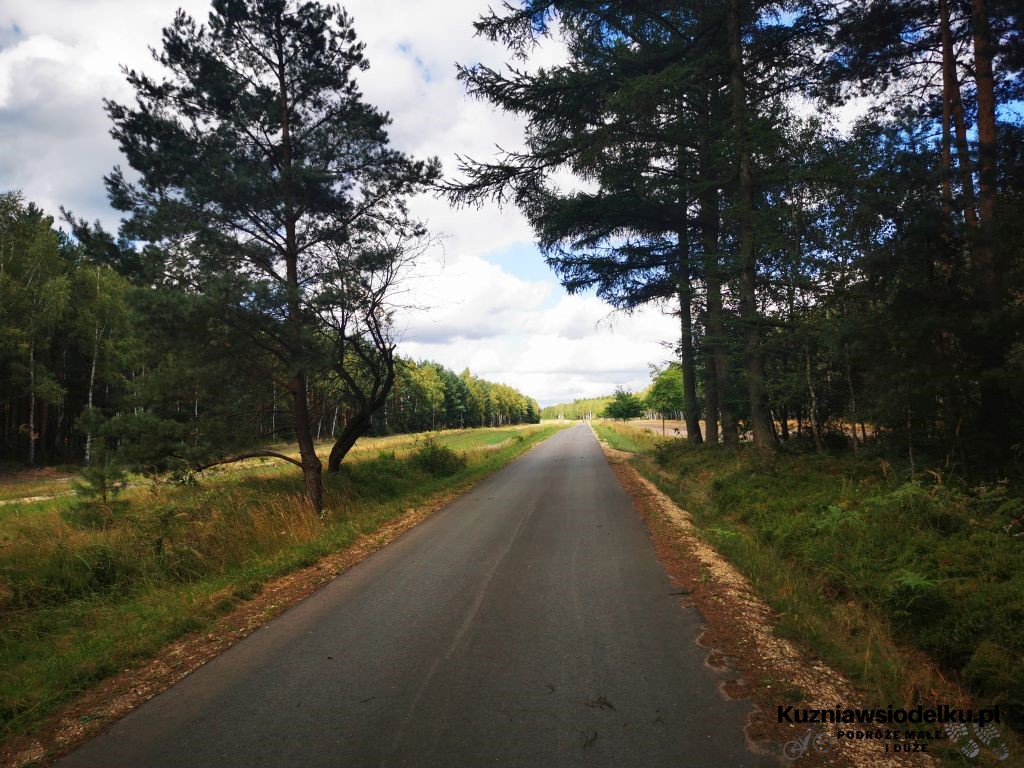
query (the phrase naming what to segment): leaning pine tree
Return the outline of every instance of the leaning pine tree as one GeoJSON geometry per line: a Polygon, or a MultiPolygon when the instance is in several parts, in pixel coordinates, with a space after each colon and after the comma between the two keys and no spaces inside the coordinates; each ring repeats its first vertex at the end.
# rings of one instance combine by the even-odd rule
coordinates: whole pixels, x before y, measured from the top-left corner
{"type": "Polygon", "coordinates": [[[131,184],[118,167],[106,180],[113,206],[128,213],[125,235],[151,245],[145,250],[182,289],[231,297],[224,314],[249,342],[238,354],[270,358],[287,390],[300,460],[262,450],[235,457],[272,454],[302,468],[307,498],[317,513],[323,509],[321,463],[316,454],[308,391],[310,375],[324,366],[318,331],[328,303],[352,272],[339,256],[354,242],[385,229],[416,230],[407,215],[404,199],[431,182],[438,172],[437,160],[422,163],[388,147],[387,116],[364,102],[353,75],[368,66],[347,14],[337,7],[283,0],[214,0],[206,27],[179,11],[154,57],[169,75],[161,82],[131,70],[125,75],[137,93],[134,107],[107,101],[115,139],[140,181],[131,184]]]}

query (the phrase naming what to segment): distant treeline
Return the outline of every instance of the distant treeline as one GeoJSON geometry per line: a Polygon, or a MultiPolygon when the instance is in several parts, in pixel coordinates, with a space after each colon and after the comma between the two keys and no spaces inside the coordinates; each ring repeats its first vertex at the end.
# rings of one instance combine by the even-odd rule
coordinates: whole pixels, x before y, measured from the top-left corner
{"type": "Polygon", "coordinates": [[[542,408],[540,416],[544,419],[556,419],[575,420],[599,417],[607,405],[613,400],[612,395],[586,399],[577,399],[571,402],[562,403],[542,408]]]}
{"type": "Polygon", "coordinates": [[[383,408],[374,416],[374,432],[378,434],[396,432],[416,432],[430,429],[479,427],[540,422],[541,409],[536,401],[507,385],[488,381],[472,375],[468,368],[458,374],[436,363],[400,359],[395,385],[383,408]]]}
{"type": "MultiPolygon", "coordinates": [[[[137,285],[106,263],[104,248],[117,250],[117,244],[88,236],[92,230],[79,228],[80,240],[55,229],[53,219],[15,193],[0,194],[0,458],[26,464],[79,463],[89,459],[99,433],[126,449],[126,457],[142,463],[160,463],[173,456],[196,461],[228,451],[291,439],[294,428],[286,382],[252,358],[232,353],[234,338],[213,298],[166,286],[137,285]]],[[[438,428],[493,426],[539,421],[537,402],[511,387],[477,378],[467,369],[458,374],[438,364],[396,358],[394,384],[383,405],[372,414],[371,433],[410,432],[438,428]]],[[[354,409],[339,398],[337,375],[323,370],[309,381],[309,402],[317,439],[326,439],[345,427],[354,409]]]]}
{"type": "Polygon", "coordinates": [[[543,408],[541,414],[543,419],[558,419],[571,420],[601,418],[625,419],[638,417],[676,419],[682,418],[684,406],[682,372],[679,363],[671,363],[663,369],[653,366],[651,371],[652,379],[648,386],[636,395],[622,388],[617,388],[615,393],[601,397],[580,399],[543,408]]]}

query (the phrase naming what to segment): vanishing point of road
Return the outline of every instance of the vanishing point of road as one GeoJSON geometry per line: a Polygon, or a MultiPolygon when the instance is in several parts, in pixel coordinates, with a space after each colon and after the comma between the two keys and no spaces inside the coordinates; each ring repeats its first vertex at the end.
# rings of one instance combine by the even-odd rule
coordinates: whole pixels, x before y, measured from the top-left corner
{"type": "Polygon", "coordinates": [[[589,427],[579,426],[560,432],[162,694],[155,697],[62,760],[60,768],[210,768],[412,767],[433,768],[608,766],[618,768],[734,768],[767,764],[746,749],[743,728],[749,703],[729,700],[718,690],[722,679],[704,663],[708,652],[696,643],[702,623],[696,609],[684,605],[655,557],[653,546],[626,493],[619,485],[589,427]]]}

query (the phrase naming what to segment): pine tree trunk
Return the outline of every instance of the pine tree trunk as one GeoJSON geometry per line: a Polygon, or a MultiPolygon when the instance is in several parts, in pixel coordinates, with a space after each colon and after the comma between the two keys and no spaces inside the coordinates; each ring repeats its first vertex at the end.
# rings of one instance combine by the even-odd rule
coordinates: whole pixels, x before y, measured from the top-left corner
{"type": "Polygon", "coordinates": [[[100,327],[97,320],[94,336],[94,343],[88,388],[87,411],[86,411],[89,416],[89,428],[86,436],[85,455],[85,463],[88,467],[91,462],[92,424],[92,417],[94,401],[94,391],[98,354],[98,347],[100,335],[100,327]]]}
{"type": "Polygon", "coordinates": [[[308,409],[308,398],[306,377],[303,372],[295,375],[292,380],[293,412],[295,423],[296,437],[301,457],[305,491],[306,496],[313,509],[319,516],[323,511],[322,463],[316,454],[308,409]]]}
{"type": "MultiPolygon", "coordinates": [[[[291,195],[290,181],[283,182],[287,307],[287,319],[290,353],[293,370],[290,385],[295,432],[301,459],[306,497],[315,513],[322,516],[323,506],[322,464],[316,453],[310,420],[301,306],[301,299],[298,274],[298,247],[296,229],[297,220],[291,195]]],[[[281,147],[282,165],[287,172],[292,167],[288,90],[284,68],[286,53],[283,48],[283,41],[279,37],[277,54],[279,63],[278,76],[282,139],[281,147]]]]}
{"type": "Polygon", "coordinates": [[[193,416],[194,420],[193,437],[193,444],[197,446],[200,432],[199,421],[199,398],[198,379],[196,379],[194,387],[194,401],[193,416]]]}
{"type": "MultiPolygon", "coordinates": [[[[722,440],[727,449],[736,450],[739,444],[737,421],[731,400],[732,394],[721,287],[719,242],[720,218],[718,191],[714,185],[709,156],[711,110],[709,97],[707,115],[701,126],[700,146],[702,190],[699,197],[701,237],[704,258],[707,314],[704,344],[708,352],[709,379],[714,381],[714,403],[708,403],[706,424],[710,425],[716,417],[720,417],[722,440]]],[[[717,430],[714,442],[717,442],[717,430]]]]}
{"type": "Polygon", "coordinates": [[[994,234],[993,230],[996,210],[997,156],[996,102],[994,89],[993,50],[989,20],[985,0],[972,0],[971,8],[974,48],[974,68],[977,98],[977,115],[980,242],[973,255],[973,260],[978,291],[986,304],[992,308],[998,306],[999,276],[993,250],[994,234]]]}
{"type": "Polygon", "coordinates": [[[952,150],[951,128],[952,112],[952,81],[956,78],[955,65],[953,67],[951,37],[949,27],[949,16],[947,0],[939,0],[942,51],[943,95],[941,130],[942,196],[942,203],[946,223],[951,232],[953,227],[952,150]]]}
{"type": "Polygon", "coordinates": [[[703,441],[699,421],[699,413],[696,395],[695,376],[695,359],[693,339],[691,295],[689,260],[689,245],[687,231],[683,227],[678,234],[678,293],[680,305],[681,353],[681,374],[683,390],[684,414],[688,442],[699,446],[703,441]]]}
{"type": "Polygon", "coordinates": [[[913,437],[913,418],[912,409],[908,402],[906,413],[907,441],[909,462],[912,476],[916,472],[913,437]]]}
{"type": "Polygon", "coordinates": [[[816,391],[813,382],[811,370],[811,360],[809,348],[805,343],[806,379],[810,403],[809,408],[809,415],[816,452],[821,455],[823,448],[820,428],[817,416],[817,406],[816,391]]]}
{"type": "Polygon", "coordinates": [[[958,171],[960,176],[961,192],[961,209],[969,231],[968,247],[973,247],[978,223],[972,166],[966,122],[963,105],[957,63],[952,42],[947,2],[940,5],[940,22],[942,37],[943,59],[943,81],[948,97],[950,118],[954,129],[958,171]]]}
{"type": "Polygon", "coordinates": [[[705,442],[709,444],[717,444],[719,440],[718,418],[719,400],[717,379],[715,375],[713,357],[706,354],[704,370],[705,374],[705,442]]]}
{"type": "Polygon", "coordinates": [[[352,419],[348,419],[342,432],[337,438],[332,447],[328,460],[328,472],[333,473],[338,472],[345,457],[357,440],[369,430],[371,426],[370,414],[366,411],[360,411],[352,419]]]}
{"type": "MultiPolygon", "coordinates": [[[[57,406],[56,423],[56,428],[57,432],[56,441],[61,449],[61,456],[68,457],[69,440],[66,430],[66,419],[67,413],[66,398],[61,398],[57,406]]],[[[67,353],[68,349],[68,343],[62,344],[61,359],[61,377],[63,381],[68,379],[67,353]]]]}
{"type": "Polygon", "coordinates": [[[846,376],[849,389],[850,399],[850,418],[852,443],[855,456],[858,451],[857,420],[857,411],[855,393],[853,382],[851,365],[848,345],[844,345],[844,349],[846,358],[846,376]]]}
{"type": "MultiPolygon", "coordinates": [[[[981,309],[990,313],[997,311],[1002,307],[1003,270],[995,249],[996,238],[998,137],[993,65],[994,47],[986,0],[971,0],[971,14],[974,49],[974,74],[976,90],[978,153],[978,208],[979,216],[978,243],[971,254],[976,298],[981,309]]],[[[994,456],[1006,455],[1017,438],[1008,427],[1010,422],[1006,419],[1007,404],[1015,401],[1020,395],[1003,384],[1001,376],[991,374],[1004,367],[1006,350],[1005,324],[990,315],[983,336],[978,343],[981,368],[981,411],[979,421],[986,433],[988,448],[994,456]]]]}
{"type": "Polygon", "coordinates": [[[738,144],[738,168],[739,266],[740,286],[739,305],[744,337],[744,364],[746,373],[751,424],[754,446],[765,451],[774,448],[773,430],[765,403],[765,379],[760,342],[760,329],[756,291],[756,274],[757,270],[754,237],[754,205],[752,161],[747,122],[747,111],[740,25],[740,0],[728,0],[728,26],[733,126],[738,144]]]}

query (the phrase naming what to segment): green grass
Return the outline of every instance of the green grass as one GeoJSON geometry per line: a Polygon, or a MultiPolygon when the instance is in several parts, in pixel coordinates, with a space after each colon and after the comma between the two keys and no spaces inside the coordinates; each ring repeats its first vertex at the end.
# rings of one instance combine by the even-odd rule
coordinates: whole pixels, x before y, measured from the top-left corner
{"type": "Polygon", "coordinates": [[[492,428],[488,429],[451,431],[436,433],[431,433],[437,442],[454,450],[468,450],[473,448],[490,447],[499,445],[513,439],[519,434],[518,430],[506,428],[492,428]]]}
{"type": "Polygon", "coordinates": [[[60,511],[73,506],[78,502],[74,495],[63,495],[59,497],[30,502],[21,502],[0,506],[0,542],[4,542],[6,529],[16,525],[22,520],[60,511]]]}
{"type": "Polygon", "coordinates": [[[592,425],[599,438],[618,450],[633,453],[640,453],[652,451],[659,444],[669,438],[653,433],[647,430],[607,421],[593,421],[592,425]]]}
{"type": "MultiPolygon", "coordinates": [[[[497,449],[537,426],[510,426],[506,427],[438,431],[418,434],[403,434],[381,437],[366,437],[359,439],[345,460],[350,463],[374,458],[382,451],[393,452],[399,457],[407,456],[429,437],[438,443],[457,451],[473,451],[479,449],[497,449]]],[[[64,477],[19,478],[12,480],[10,475],[0,474],[0,501],[10,502],[0,505],[0,537],[6,521],[61,509],[74,502],[74,478],[64,477]],[[16,503],[19,499],[53,495],[57,498],[21,503],[16,503]]],[[[295,468],[274,458],[257,458],[215,467],[203,473],[202,480],[205,485],[236,482],[239,477],[287,477],[294,474],[295,468]]],[[[152,478],[130,474],[126,480],[133,486],[124,493],[124,497],[132,496],[138,486],[149,487],[153,482],[152,478]]],[[[267,447],[285,455],[299,457],[293,444],[278,444],[267,447]]],[[[316,448],[325,464],[332,444],[328,441],[323,441],[316,448]]]]}
{"type": "Polygon", "coordinates": [[[54,495],[68,492],[72,490],[72,480],[68,477],[37,477],[12,479],[0,473],[0,501],[5,501],[29,497],[54,495]]]}
{"type": "Polygon", "coordinates": [[[257,592],[263,583],[341,549],[443,490],[467,486],[508,463],[527,448],[559,431],[555,425],[481,431],[480,435],[445,433],[434,436],[433,447],[414,439],[383,444],[408,451],[403,457],[391,450],[358,451],[338,475],[326,477],[327,510],[323,520],[308,511],[301,499],[301,478],[296,471],[220,473],[194,487],[165,485],[131,487],[107,505],[71,498],[15,507],[0,528],[0,739],[28,731],[76,693],[135,662],[155,655],[163,645],[187,632],[204,630],[211,622],[257,592]],[[453,452],[448,443],[468,447],[453,452]]]}
{"type": "MultiPolygon", "coordinates": [[[[344,460],[349,463],[375,457],[382,452],[393,452],[399,457],[407,456],[428,438],[457,451],[470,451],[497,447],[532,429],[537,429],[537,425],[445,430],[414,434],[398,434],[389,436],[360,438],[344,460]]],[[[255,476],[274,476],[291,474],[295,469],[274,458],[257,458],[216,467],[204,473],[205,482],[218,482],[221,478],[231,481],[240,474],[255,476]]],[[[293,443],[266,446],[270,449],[298,459],[298,452],[293,443]]],[[[317,445],[318,456],[326,463],[332,443],[325,440],[317,445]]]]}
{"type": "MultiPolygon", "coordinates": [[[[780,614],[779,633],[806,644],[849,676],[879,704],[916,702],[949,685],[915,655],[922,652],[937,664],[942,674],[964,684],[982,704],[998,704],[1018,731],[1024,724],[1024,500],[1005,485],[966,487],[931,470],[912,477],[879,458],[786,453],[764,458],[749,450],[733,456],[717,446],[693,447],[682,441],[667,441],[633,459],[638,469],[693,515],[700,534],[749,578],[758,594],[780,614]]],[[[628,427],[614,426],[619,444],[645,440],[628,427]]]]}

